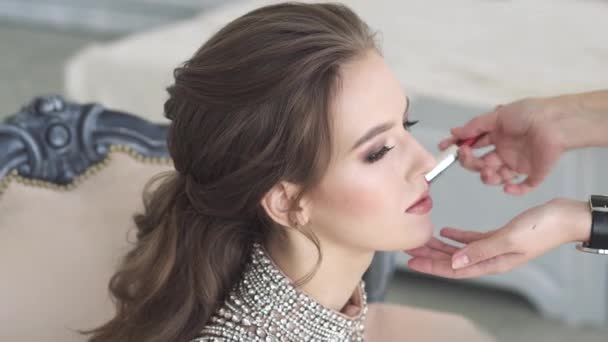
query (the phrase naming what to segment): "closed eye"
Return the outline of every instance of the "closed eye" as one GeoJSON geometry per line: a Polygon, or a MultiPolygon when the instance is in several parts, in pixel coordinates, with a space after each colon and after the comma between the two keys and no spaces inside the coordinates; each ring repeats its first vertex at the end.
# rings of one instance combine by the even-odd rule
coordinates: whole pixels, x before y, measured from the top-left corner
{"type": "Polygon", "coordinates": [[[416,120],[411,121],[407,120],[403,122],[403,126],[406,131],[410,131],[410,128],[415,125],[420,121],[416,120]]]}
{"type": "Polygon", "coordinates": [[[388,146],[384,145],[377,151],[370,154],[366,157],[366,162],[369,163],[373,163],[381,159],[387,153],[395,147],[396,146],[388,146]]]}

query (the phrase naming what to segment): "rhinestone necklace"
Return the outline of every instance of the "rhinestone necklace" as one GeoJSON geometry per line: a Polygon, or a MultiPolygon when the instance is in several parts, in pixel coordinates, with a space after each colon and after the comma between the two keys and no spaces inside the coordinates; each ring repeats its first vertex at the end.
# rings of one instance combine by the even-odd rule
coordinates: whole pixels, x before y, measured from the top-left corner
{"type": "Polygon", "coordinates": [[[359,286],[357,295],[360,299],[360,310],[356,317],[350,317],[322,306],[309,296],[293,286],[291,282],[270,259],[260,244],[256,243],[253,248],[251,262],[246,266],[242,279],[232,290],[223,304],[216,312],[202,331],[201,336],[191,342],[216,341],[259,341],[270,342],[274,341],[351,342],[364,342],[364,323],[367,310],[366,298],[363,281],[359,286]]]}

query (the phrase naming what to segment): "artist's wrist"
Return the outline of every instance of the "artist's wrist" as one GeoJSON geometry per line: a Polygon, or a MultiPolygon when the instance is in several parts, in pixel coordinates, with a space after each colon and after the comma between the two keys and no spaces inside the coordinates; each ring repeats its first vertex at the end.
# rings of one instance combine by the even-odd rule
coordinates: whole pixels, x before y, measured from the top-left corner
{"type": "Polygon", "coordinates": [[[588,143],[587,138],[580,134],[580,130],[589,130],[587,118],[583,111],[581,98],[577,95],[562,95],[547,99],[546,109],[548,120],[551,124],[555,139],[554,144],[558,146],[565,151],[583,147],[588,143]]]}
{"type": "Polygon", "coordinates": [[[590,93],[573,94],[556,97],[551,109],[553,118],[560,128],[560,142],[566,151],[578,148],[608,146],[608,100],[602,97],[608,97],[608,92],[594,92],[590,93]]]}

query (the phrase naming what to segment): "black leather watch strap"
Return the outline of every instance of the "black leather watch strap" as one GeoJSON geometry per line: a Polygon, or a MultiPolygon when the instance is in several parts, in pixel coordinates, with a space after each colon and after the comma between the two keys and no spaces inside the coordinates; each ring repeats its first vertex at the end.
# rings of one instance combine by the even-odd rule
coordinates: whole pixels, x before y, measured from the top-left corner
{"type": "Polygon", "coordinates": [[[591,196],[592,216],[592,223],[590,240],[588,246],[589,248],[602,249],[608,249],[608,196],[600,196],[594,195],[591,196]]]}

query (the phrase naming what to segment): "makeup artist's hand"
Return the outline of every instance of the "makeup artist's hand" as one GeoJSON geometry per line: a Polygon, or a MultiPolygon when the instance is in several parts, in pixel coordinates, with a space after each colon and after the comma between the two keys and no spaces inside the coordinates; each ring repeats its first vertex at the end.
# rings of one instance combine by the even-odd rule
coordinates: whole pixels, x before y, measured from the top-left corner
{"type": "Polygon", "coordinates": [[[552,249],[568,242],[589,240],[591,221],[591,214],[586,202],[564,199],[554,199],[544,204],[529,209],[516,217],[502,227],[495,230],[483,233],[450,228],[444,228],[441,232],[441,236],[466,245],[461,250],[446,243],[441,242],[434,238],[426,246],[406,252],[414,257],[408,261],[408,266],[415,271],[448,278],[468,278],[501,273],[509,271],[552,249]]]}
{"type": "Polygon", "coordinates": [[[441,142],[438,147],[443,150],[456,141],[487,133],[473,148],[493,145],[495,149],[480,157],[473,156],[471,148],[464,146],[459,151],[459,160],[463,167],[480,173],[483,182],[490,185],[502,185],[505,192],[512,194],[524,194],[540,184],[548,174],[563,152],[570,149],[588,146],[599,146],[608,144],[608,91],[593,92],[542,98],[530,98],[499,106],[492,112],[474,118],[463,126],[451,129],[453,136],[441,142]],[[511,183],[519,173],[528,176],[523,182],[516,184],[511,183]]]}
{"type": "Polygon", "coordinates": [[[441,142],[438,147],[443,150],[456,140],[463,139],[487,133],[485,137],[481,138],[472,148],[477,148],[492,145],[496,148],[481,157],[473,156],[471,147],[462,146],[459,152],[459,160],[462,166],[472,171],[479,172],[483,183],[490,185],[503,185],[505,192],[513,194],[523,194],[540,184],[566,149],[565,134],[560,118],[566,110],[566,101],[558,98],[547,99],[525,99],[505,105],[499,106],[492,112],[476,117],[461,127],[453,128],[451,132],[453,136],[441,142]],[[519,174],[524,174],[528,176],[526,180],[518,184],[510,183],[519,174]]]}

